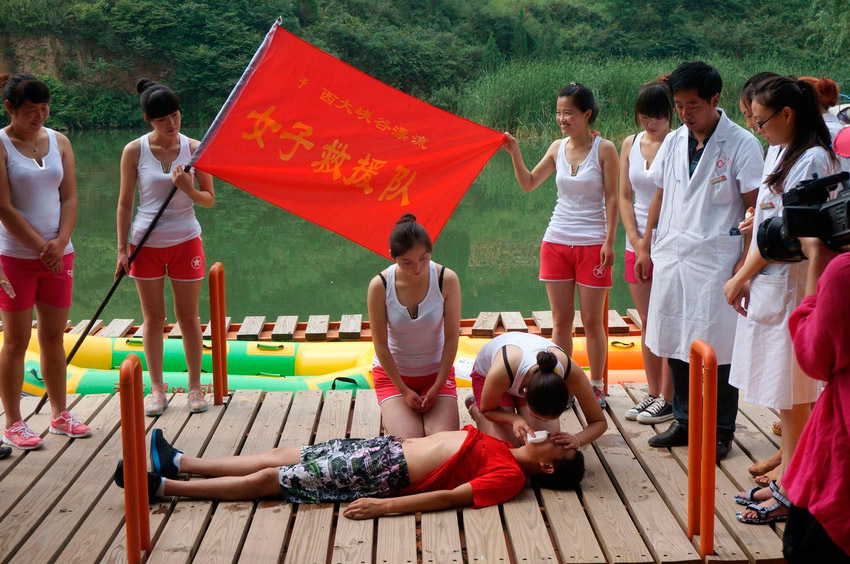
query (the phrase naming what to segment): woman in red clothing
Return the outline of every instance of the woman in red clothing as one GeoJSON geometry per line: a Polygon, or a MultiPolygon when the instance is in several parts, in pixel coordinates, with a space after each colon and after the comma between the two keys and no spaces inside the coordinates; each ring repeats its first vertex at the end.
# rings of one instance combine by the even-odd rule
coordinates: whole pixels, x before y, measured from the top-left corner
{"type": "MultiPolygon", "coordinates": [[[[783,477],[784,486],[793,505],[784,534],[784,555],[790,563],[817,562],[850,563],[850,517],[846,505],[850,497],[850,323],[850,295],[846,292],[850,284],[850,252],[836,256],[817,239],[802,239],[801,243],[809,261],[806,296],[790,318],[789,325],[797,360],[807,375],[827,382],[798,443],[794,455],[783,477]]],[[[846,150],[841,151],[840,143],[836,143],[837,150],[850,156],[850,134],[846,150]]]]}

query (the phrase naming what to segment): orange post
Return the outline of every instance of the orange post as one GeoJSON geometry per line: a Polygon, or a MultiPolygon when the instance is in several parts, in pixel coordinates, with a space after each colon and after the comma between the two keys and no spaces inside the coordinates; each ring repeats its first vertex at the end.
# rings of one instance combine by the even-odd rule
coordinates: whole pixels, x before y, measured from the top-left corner
{"type": "Polygon", "coordinates": [[[700,554],[704,557],[713,553],[716,468],[717,377],[717,362],[715,353],[712,347],[704,341],[697,340],[692,343],[690,352],[689,407],[688,486],[688,536],[691,540],[698,530],[700,537],[700,554]]]}
{"type": "Polygon", "coordinates": [[[225,324],[226,303],[225,294],[224,265],[220,262],[216,262],[210,269],[209,278],[212,347],[214,405],[222,405],[224,396],[228,394],[227,369],[227,328],[225,324]]]}
{"type": "Polygon", "coordinates": [[[128,562],[137,563],[141,561],[141,550],[151,550],[144,433],[145,429],[143,409],[142,376],[141,364],[137,355],[131,354],[122,363],[120,368],[119,387],[122,435],[125,511],[125,521],[127,541],[127,554],[128,562]]]}

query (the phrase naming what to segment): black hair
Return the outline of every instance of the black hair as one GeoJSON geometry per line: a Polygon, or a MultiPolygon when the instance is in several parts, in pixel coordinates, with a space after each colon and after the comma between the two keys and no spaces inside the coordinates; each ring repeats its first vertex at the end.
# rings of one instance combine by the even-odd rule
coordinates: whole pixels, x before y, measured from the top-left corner
{"type": "Polygon", "coordinates": [[[634,114],[635,124],[640,125],[638,115],[641,114],[653,118],[664,118],[672,123],[673,115],[673,103],[670,88],[665,82],[659,81],[655,81],[644,84],[640,89],[635,104],[634,114]]]}
{"type": "Polygon", "coordinates": [[[681,63],[670,75],[667,80],[673,94],[686,90],[696,90],[701,99],[708,101],[714,96],[721,93],[723,84],[719,72],[713,67],[701,61],[681,63]]]}
{"type": "Polygon", "coordinates": [[[526,400],[530,409],[538,415],[546,417],[556,417],[566,410],[569,400],[569,395],[564,382],[564,378],[556,373],[557,358],[553,353],[546,351],[540,351],[537,355],[537,362],[538,370],[531,374],[526,389],[526,400]]]}
{"type": "Polygon", "coordinates": [[[142,110],[149,120],[164,117],[180,110],[179,97],[166,85],[154,82],[146,78],[141,78],[137,83],[136,89],[140,96],[140,105],[142,110]]]}
{"type": "Polygon", "coordinates": [[[400,256],[411,250],[417,244],[423,244],[428,252],[432,252],[432,241],[423,227],[416,222],[416,217],[412,214],[407,213],[401,216],[392,231],[389,239],[390,253],[393,258],[400,256]]]}
{"type": "Polygon", "coordinates": [[[573,82],[563,87],[559,92],[558,97],[564,97],[571,98],[573,104],[582,112],[591,111],[591,115],[589,119],[589,123],[593,123],[598,115],[598,108],[592,91],[581,83],[573,82]]]}
{"type": "Polygon", "coordinates": [[[761,85],[761,83],[769,79],[780,76],[779,74],[767,71],[768,72],[761,72],[754,75],[747,79],[742,88],[740,99],[744,101],[747,106],[751,105],[757,87],[761,85]]]}
{"type": "Polygon", "coordinates": [[[767,176],[766,183],[775,193],[784,192],[784,183],[792,167],[807,149],[818,146],[824,148],[830,156],[834,163],[838,162],[832,147],[831,137],[822,116],[817,91],[810,83],[787,76],[778,76],[759,83],[754,93],[754,100],[774,112],[781,111],[785,106],[795,111],[794,137],[787,145],[775,171],[767,176]]]}
{"type": "Polygon", "coordinates": [[[537,487],[558,490],[573,490],[578,488],[585,472],[585,463],[582,451],[576,451],[575,456],[569,460],[561,459],[552,461],[554,472],[550,474],[544,473],[534,474],[532,477],[532,484],[537,487]]]}
{"type": "Polygon", "coordinates": [[[14,74],[6,74],[0,75],[0,86],[3,90],[3,99],[9,101],[12,107],[16,109],[21,107],[26,102],[38,104],[50,102],[50,92],[47,85],[33,75],[28,73],[16,73],[14,74]]]}

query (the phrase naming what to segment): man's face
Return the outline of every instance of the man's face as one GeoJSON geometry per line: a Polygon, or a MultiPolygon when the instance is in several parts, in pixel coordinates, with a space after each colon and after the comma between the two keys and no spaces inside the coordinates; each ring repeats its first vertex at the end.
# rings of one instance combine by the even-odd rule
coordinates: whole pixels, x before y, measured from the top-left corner
{"type": "Polygon", "coordinates": [[[674,102],[676,110],[681,120],[693,134],[705,134],[711,131],[716,121],[717,115],[717,107],[719,99],[719,94],[714,95],[710,100],[705,100],[700,97],[697,90],[683,90],[679,91],[674,94],[674,102]]]}

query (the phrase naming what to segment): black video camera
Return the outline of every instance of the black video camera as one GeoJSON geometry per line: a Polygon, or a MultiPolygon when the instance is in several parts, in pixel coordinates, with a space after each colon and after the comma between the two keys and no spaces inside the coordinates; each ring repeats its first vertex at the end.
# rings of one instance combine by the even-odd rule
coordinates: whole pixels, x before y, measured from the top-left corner
{"type": "Polygon", "coordinates": [[[783,216],[772,217],[761,223],[757,235],[757,244],[760,252],[765,259],[778,262],[799,262],[805,258],[798,237],[819,237],[829,248],[841,252],[850,242],[850,173],[843,172],[820,178],[816,175],[811,179],[799,182],[795,188],[784,193],[782,197],[783,205],[783,216]],[[836,198],[827,201],[831,192],[841,186],[836,198]]]}

